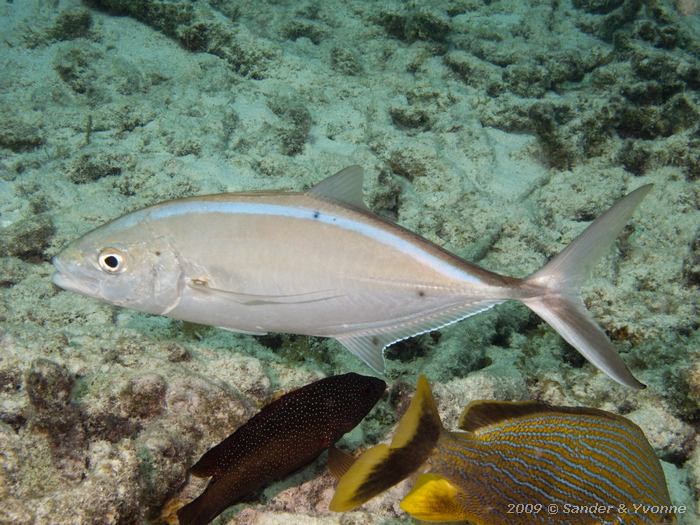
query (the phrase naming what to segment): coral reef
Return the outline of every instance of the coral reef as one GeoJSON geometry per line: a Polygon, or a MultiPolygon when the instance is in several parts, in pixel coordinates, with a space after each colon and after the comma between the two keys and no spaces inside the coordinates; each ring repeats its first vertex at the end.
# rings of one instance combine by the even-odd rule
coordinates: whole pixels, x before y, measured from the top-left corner
{"type": "MultiPolygon", "coordinates": [[[[488,269],[519,277],[534,271],[563,248],[618,197],[646,182],[656,185],[585,288],[585,303],[648,389],[637,393],[614,384],[582,359],[536,316],[517,304],[502,304],[489,312],[399,344],[387,352],[390,395],[339,445],[349,451],[385,441],[410,397],[418,372],[431,378],[446,425],[451,426],[471,399],[537,399],[557,404],[594,406],[626,415],[643,427],[665,467],[673,501],[690,509],[678,518],[681,525],[697,523],[695,502],[700,498],[700,352],[698,313],[700,201],[697,185],[700,162],[700,30],[697,14],[670,0],[477,1],[297,2],[66,0],[56,3],[32,1],[0,3],[0,113],[0,478],[0,522],[22,524],[163,523],[173,509],[203,489],[186,471],[201,454],[278,395],[328,374],[368,369],[332,341],[288,335],[245,336],[111,307],[52,286],[50,258],[84,232],[124,213],[163,200],[205,193],[271,189],[302,190],[348,164],[364,165],[368,206],[453,252],[488,269]]],[[[275,484],[254,501],[228,509],[218,523],[410,524],[396,504],[407,487],[399,485],[357,512],[333,516],[326,511],[333,484],[323,458],[289,480],[275,484]]]]}

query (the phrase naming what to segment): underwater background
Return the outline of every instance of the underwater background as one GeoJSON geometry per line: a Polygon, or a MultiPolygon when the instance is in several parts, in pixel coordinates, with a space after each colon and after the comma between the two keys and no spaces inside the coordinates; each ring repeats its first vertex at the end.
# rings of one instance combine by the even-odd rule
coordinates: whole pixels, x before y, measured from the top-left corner
{"type": "MultiPolygon", "coordinates": [[[[674,504],[688,506],[678,523],[697,524],[700,493],[700,343],[698,308],[700,271],[700,5],[697,0],[577,0],[333,1],[1,0],[0,21],[0,524],[107,524],[174,523],[172,509],[198,495],[207,482],[186,475],[198,457],[282,393],[330,374],[371,371],[335,341],[279,334],[251,337],[118,308],[54,287],[50,259],[76,237],[124,213],[164,200],[200,194],[268,189],[303,190],[351,163],[364,166],[368,207],[488,270],[521,277],[541,267],[624,193],[649,182],[655,186],[584,290],[585,303],[647,390],[626,389],[595,369],[524,305],[508,303],[452,326],[393,345],[387,351],[389,392],[360,426],[340,442],[349,451],[387,440],[423,372],[431,381],[446,428],[453,428],[463,407],[474,399],[539,400],[554,404],[596,407],[620,414],[640,425],[661,460],[674,504]]],[[[282,523],[332,525],[413,523],[397,506],[409,486],[404,482],[353,513],[337,514],[327,511],[335,482],[325,469],[325,456],[303,471],[266,489],[258,500],[231,507],[215,523],[263,525],[282,523]]]]}

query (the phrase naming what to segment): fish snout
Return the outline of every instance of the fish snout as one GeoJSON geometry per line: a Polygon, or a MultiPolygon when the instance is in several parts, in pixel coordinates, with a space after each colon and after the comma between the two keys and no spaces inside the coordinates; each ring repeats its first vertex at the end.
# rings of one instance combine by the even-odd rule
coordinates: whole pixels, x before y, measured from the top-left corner
{"type": "Polygon", "coordinates": [[[81,273],[79,267],[67,263],[59,258],[59,256],[54,256],[51,262],[56,270],[51,279],[53,284],[64,290],[72,291],[93,297],[98,295],[99,286],[95,279],[81,273]]]}
{"type": "Polygon", "coordinates": [[[56,270],[52,276],[52,283],[61,288],[65,288],[66,280],[65,271],[65,267],[61,260],[56,256],[54,256],[51,261],[52,264],[56,270]]]}
{"type": "Polygon", "coordinates": [[[370,385],[369,390],[370,388],[371,395],[377,399],[381,398],[385,391],[387,387],[386,382],[380,379],[375,377],[371,377],[370,381],[370,385]]]}

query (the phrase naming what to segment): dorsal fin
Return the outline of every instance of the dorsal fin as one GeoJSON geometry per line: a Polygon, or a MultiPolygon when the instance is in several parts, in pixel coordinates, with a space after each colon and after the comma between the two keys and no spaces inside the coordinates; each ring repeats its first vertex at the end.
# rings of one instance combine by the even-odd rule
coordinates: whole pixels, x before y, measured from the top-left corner
{"type": "Polygon", "coordinates": [[[395,433],[390,446],[381,444],[371,448],[359,456],[339,481],[334,497],[329,505],[329,509],[336,512],[343,512],[352,510],[371,498],[398,483],[421,467],[431,454],[439,439],[443,429],[432,393],[426,378],[421,375],[418,381],[417,389],[408,409],[401,419],[395,433]]]}
{"type": "Polygon", "coordinates": [[[308,194],[324,199],[345,204],[357,208],[365,210],[367,209],[363,199],[363,170],[361,166],[357,165],[352,165],[321,181],[307,191],[308,194]]]}
{"type": "Polygon", "coordinates": [[[597,408],[585,407],[556,406],[534,401],[515,402],[509,401],[481,400],[469,403],[461,415],[458,426],[463,431],[475,431],[482,427],[503,422],[507,420],[537,414],[572,414],[586,416],[602,417],[607,419],[621,421],[629,426],[629,421],[623,417],[597,408]]]}
{"type": "Polygon", "coordinates": [[[543,412],[551,412],[553,408],[548,405],[533,401],[519,402],[484,400],[470,402],[464,409],[460,418],[458,426],[461,430],[468,431],[474,431],[482,427],[502,422],[506,420],[536,413],[543,412]]]}
{"type": "Polygon", "coordinates": [[[415,445],[419,441],[418,436],[429,443],[428,451],[434,446],[442,429],[442,425],[435,400],[429,383],[424,375],[420,375],[417,382],[416,392],[408,408],[402,417],[395,431],[391,444],[391,449],[403,448],[411,444],[415,445]]]}

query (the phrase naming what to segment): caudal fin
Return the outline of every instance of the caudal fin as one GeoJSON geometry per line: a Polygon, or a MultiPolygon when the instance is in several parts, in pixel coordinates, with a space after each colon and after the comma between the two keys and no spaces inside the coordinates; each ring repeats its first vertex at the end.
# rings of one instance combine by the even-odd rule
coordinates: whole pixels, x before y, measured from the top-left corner
{"type": "Polygon", "coordinates": [[[424,376],[420,376],[415,394],[407,411],[401,419],[390,446],[383,444],[374,447],[366,451],[356,460],[339,481],[335,494],[329,506],[330,510],[340,512],[351,510],[398,483],[418,469],[426,460],[435,446],[442,431],[442,426],[429,384],[424,376]]]}
{"type": "Polygon", "coordinates": [[[564,250],[542,268],[524,280],[523,287],[539,293],[522,301],[547,322],[569,343],[574,347],[595,366],[623,385],[635,388],[645,387],[634,377],[617,353],[611,342],[586,309],[580,295],[580,287],[590,274],[592,268],[609,249],[644,197],[651,189],[653,185],[645,185],[635,190],[618,201],[590,225],[564,250]]]}

